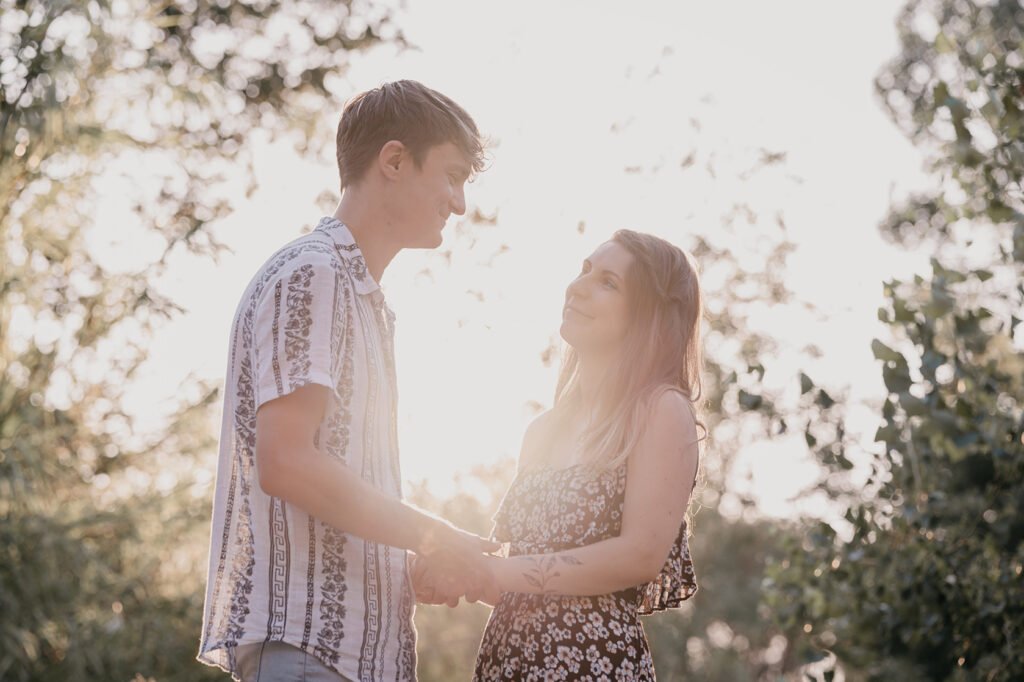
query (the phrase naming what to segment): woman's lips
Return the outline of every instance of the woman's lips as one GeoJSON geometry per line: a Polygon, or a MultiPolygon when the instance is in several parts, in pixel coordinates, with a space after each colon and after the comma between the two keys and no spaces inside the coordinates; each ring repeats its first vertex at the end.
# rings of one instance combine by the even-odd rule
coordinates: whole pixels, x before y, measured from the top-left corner
{"type": "Polygon", "coordinates": [[[578,309],[570,305],[566,305],[563,309],[563,313],[567,312],[571,312],[587,319],[593,319],[593,316],[584,313],[578,309]]]}

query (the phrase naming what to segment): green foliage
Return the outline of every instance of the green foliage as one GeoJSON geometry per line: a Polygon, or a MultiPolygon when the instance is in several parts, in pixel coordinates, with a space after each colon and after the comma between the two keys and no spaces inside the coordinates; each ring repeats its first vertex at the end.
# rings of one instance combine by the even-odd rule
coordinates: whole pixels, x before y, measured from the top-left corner
{"type": "Polygon", "coordinates": [[[926,239],[939,246],[952,235],[959,220],[969,220],[972,232],[980,233],[994,227],[1003,238],[998,247],[999,258],[1024,261],[1024,213],[1021,206],[1021,170],[1024,166],[1024,95],[1024,51],[1024,10],[1016,0],[997,0],[983,3],[964,0],[914,0],[906,5],[898,21],[902,45],[901,54],[879,75],[876,84],[882,100],[899,127],[931,155],[931,168],[937,175],[952,182],[958,190],[919,194],[891,212],[882,233],[910,246],[926,239]]]}
{"type": "Polygon", "coordinates": [[[209,415],[218,393],[206,386],[182,386],[180,407],[159,434],[139,434],[124,401],[125,391],[147,357],[146,342],[161,320],[178,311],[173,301],[152,285],[165,271],[166,257],[180,247],[204,254],[217,251],[205,226],[228,211],[217,171],[245,159],[247,137],[253,130],[302,133],[300,143],[311,137],[313,122],[321,119],[329,79],[343,66],[347,51],[376,41],[388,24],[380,15],[350,16],[346,2],[307,0],[291,2],[89,2],[0,0],[0,579],[0,678],[7,680],[130,679],[138,673],[168,681],[222,677],[195,662],[203,592],[202,566],[208,541],[209,481],[197,477],[196,457],[214,450],[209,415]],[[125,180],[137,213],[137,239],[147,235],[163,240],[163,254],[156,263],[140,262],[124,273],[108,270],[94,256],[90,236],[101,186],[125,159],[134,173],[125,180]],[[265,41],[272,23],[306,44],[265,41]]]}
{"type": "Polygon", "coordinates": [[[790,531],[787,527],[768,520],[729,520],[712,509],[703,509],[697,517],[700,529],[691,542],[700,589],[685,608],[663,612],[642,619],[653,651],[658,679],[679,680],[731,680],[737,682],[777,679],[800,665],[799,653],[791,648],[796,632],[766,625],[769,615],[759,602],[768,563],[781,559],[790,531]]]}
{"type": "Polygon", "coordinates": [[[844,534],[823,523],[792,543],[785,561],[771,566],[771,589],[765,600],[782,624],[805,624],[808,645],[834,652],[850,677],[874,680],[1016,680],[1024,677],[1024,439],[1024,358],[1020,352],[1017,315],[1024,305],[1024,219],[1020,181],[1024,173],[1024,145],[1019,131],[1024,101],[1024,9],[1014,0],[980,4],[960,1],[910,2],[899,19],[904,51],[878,78],[879,89],[897,122],[933,156],[932,169],[946,181],[936,195],[916,196],[909,206],[896,207],[882,228],[890,237],[909,246],[929,246],[934,251],[930,276],[886,283],[879,317],[891,330],[892,339],[871,344],[888,393],[882,404],[872,471],[861,494],[849,503],[844,534]]]}

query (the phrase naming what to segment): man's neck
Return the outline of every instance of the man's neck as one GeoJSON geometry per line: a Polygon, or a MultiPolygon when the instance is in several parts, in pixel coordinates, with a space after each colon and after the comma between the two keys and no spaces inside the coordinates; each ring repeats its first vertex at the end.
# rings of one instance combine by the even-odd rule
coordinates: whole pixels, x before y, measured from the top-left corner
{"type": "Polygon", "coordinates": [[[352,234],[366,262],[367,268],[374,281],[380,284],[383,272],[403,246],[392,240],[386,216],[382,215],[372,203],[358,193],[349,190],[344,192],[341,200],[333,215],[337,219],[345,225],[352,234]]]}

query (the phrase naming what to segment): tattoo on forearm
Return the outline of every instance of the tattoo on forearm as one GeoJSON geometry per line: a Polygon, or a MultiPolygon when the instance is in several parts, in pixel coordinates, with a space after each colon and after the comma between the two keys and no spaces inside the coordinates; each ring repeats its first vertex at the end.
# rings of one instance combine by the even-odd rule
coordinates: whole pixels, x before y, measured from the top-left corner
{"type": "Polygon", "coordinates": [[[538,589],[544,594],[552,594],[556,592],[549,584],[551,580],[561,575],[557,568],[559,563],[574,566],[580,566],[584,564],[576,557],[571,555],[563,555],[559,556],[522,557],[532,566],[522,574],[527,583],[538,589]]]}

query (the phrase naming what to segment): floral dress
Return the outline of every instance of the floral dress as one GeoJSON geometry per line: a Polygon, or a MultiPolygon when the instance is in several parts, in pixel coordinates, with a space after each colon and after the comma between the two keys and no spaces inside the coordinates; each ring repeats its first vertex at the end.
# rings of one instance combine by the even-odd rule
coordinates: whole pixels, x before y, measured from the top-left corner
{"type": "MultiPolygon", "coordinates": [[[[678,606],[696,592],[697,584],[687,542],[687,523],[683,521],[666,563],[655,581],[599,596],[568,596],[505,592],[492,612],[483,635],[473,677],[475,681],[506,680],[655,680],[655,675],[649,647],[639,616],[678,606]]],[[[620,535],[627,469],[625,463],[616,469],[596,472],[584,464],[561,469],[544,468],[520,472],[510,486],[495,515],[493,538],[510,544],[509,556],[551,553],[586,545],[620,535]]]]}

